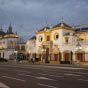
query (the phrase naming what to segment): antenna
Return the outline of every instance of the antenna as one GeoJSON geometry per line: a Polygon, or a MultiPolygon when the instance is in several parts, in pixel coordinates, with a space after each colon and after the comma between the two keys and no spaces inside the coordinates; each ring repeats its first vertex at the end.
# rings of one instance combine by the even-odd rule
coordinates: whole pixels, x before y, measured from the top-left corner
{"type": "Polygon", "coordinates": [[[48,27],[48,24],[46,19],[46,25],[45,23],[46,27],[48,27]]]}
{"type": "Polygon", "coordinates": [[[80,25],[80,33],[81,31],[81,23],[80,25]]]}
{"type": "Polygon", "coordinates": [[[62,16],[61,21],[61,23],[64,23],[64,18],[62,16]]]}
{"type": "Polygon", "coordinates": [[[2,23],[1,26],[0,31],[2,31],[2,23]]]}

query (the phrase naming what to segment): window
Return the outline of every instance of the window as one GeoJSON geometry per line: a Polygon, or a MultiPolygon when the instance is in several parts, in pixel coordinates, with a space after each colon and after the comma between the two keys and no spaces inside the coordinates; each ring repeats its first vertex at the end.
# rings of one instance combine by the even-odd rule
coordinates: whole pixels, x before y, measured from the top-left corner
{"type": "Polygon", "coordinates": [[[65,43],[69,43],[69,37],[65,37],[65,43]]]}
{"type": "Polygon", "coordinates": [[[5,55],[4,56],[4,51],[3,54],[3,59],[5,55]]]}
{"type": "Polygon", "coordinates": [[[16,50],[20,50],[20,47],[18,46],[16,46],[16,50]]]}
{"type": "Polygon", "coordinates": [[[47,41],[50,41],[50,36],[48,34],[47,39],[47,41]]]}
{"type": "Polygon", "coordinates": [[[21,50],[24,51],[25,51],[25,46],[21,46],[21,50]]]}
{"type": "Polygon", "coordinates": [[[57,40],[59,38],[59,34],[56,32],[54,35],[54,39],[57,40]]]}
{"type": "Polygon", "coordinates": [[[39,36],[39,42],[42,42],[43,41],[43,37],[41,36],[39,36]]]}

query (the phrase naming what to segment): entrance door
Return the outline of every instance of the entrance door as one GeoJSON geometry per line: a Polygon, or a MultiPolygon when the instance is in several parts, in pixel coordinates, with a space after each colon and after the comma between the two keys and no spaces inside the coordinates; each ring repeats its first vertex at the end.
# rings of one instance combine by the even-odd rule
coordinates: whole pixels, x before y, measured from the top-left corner
{"type": "Polygon", "coordinates": [[[41,61],[41,54],[39,54],[39,61],[41,61]]]}
{"type": "Polygon", "coordinates": [[[46,48],[46,63],[48,61],[49,55],[49,48],[46,48]]]}
{"type": "Polygon", "coordinates": [[[78,53],[78,60],[80,60],[80,62],[83,62],[83,53],[78,53]]]}
{"type": "Polygon", "coordinates": [[[65,61],[69,61],[69,53],[65,53],[65,61]]]}
{"type": "Polygon", "coordinates": [[[58,54],[56,54],[54,55],[55,61],[58,61],[58,54]]]}

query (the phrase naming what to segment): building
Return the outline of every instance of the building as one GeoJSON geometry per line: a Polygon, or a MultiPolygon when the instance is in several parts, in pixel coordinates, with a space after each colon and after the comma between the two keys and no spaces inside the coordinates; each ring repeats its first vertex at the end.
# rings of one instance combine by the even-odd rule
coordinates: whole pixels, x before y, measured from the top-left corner
{"type": "MultiPolygon", "coordinates": [[[[45,27],[36,32],[36,52],[38,56],[39,59],[40,57],[40,61],[43,61],[53,63],[53,62],[56,63],[61,63],[59,62],[66,63],[73,63],[73,62],[77,63],[78,61],[83,62],[84,62],[88,61],[88,31],[85,32],[81,31],[76,31],[79,30],[75,28],[70,26],[63,21],[65,20],[60,20],[62,21],[58,24],[52,27],[45,26],[45,27]]],[[[86,28],[82,28],[81,30],[82,30],[86,28]]],[[[88,28],[85,29],[88,30],[88,28]]],[[[32,46],[31,47],[32,49],[32,46]]]]}
{"type": "Polygon", "coordinates": [[[29,58],[30,55],[31,58],[36,57],[36,52],[37,54],[36,49],[36,36],[32,36],[29,40],[26,41],[26,50],[29,58]]]}
{"type": "Polygon", "coordinates": [[[4,32],[1,26],[0,31],[0,58],[9,59],[11,59],[13,55],[16,48],[16,45],[18,37],[17,33],[13,33],[11,24],[8,28],[7,32],[4,32]]]}
{"type": "Polygon", "coordinates": [[[16,52],[14,56],[17,56],[17,60],[19,61],[22,60],[26,60],[27,59],[26,46],[26,42],[21,38],[19,38],[16,45],[16,52]]]}

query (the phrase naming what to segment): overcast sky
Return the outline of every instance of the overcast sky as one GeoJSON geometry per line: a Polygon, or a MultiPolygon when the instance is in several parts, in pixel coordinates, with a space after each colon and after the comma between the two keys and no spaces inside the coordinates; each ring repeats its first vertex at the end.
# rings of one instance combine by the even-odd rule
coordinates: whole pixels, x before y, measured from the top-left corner
{"type": "Polygon", "coordinates": [[[13,31],[15,32],[17,31],[19,35],[20,36],[25,38],[29,38],[31,36],[35,34],[34,32],[41,28],[45,26],[46,22],[50,25],[48,26],[52,25],[52,26],[59,23],[61,18],[63,17],[66,23],[69,24],[75,24],[84,23],[88,23],[88,0],[0,0],[0,24],[3,24],[3,28],[5,32],[6,31],[10,23],[11,23],[13,27],[13,31]]]}

